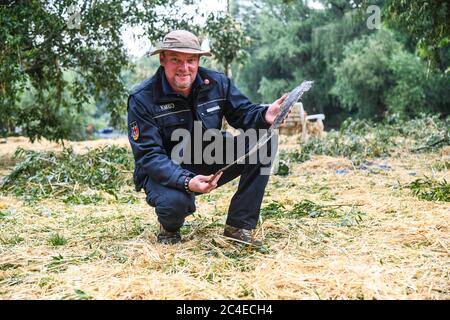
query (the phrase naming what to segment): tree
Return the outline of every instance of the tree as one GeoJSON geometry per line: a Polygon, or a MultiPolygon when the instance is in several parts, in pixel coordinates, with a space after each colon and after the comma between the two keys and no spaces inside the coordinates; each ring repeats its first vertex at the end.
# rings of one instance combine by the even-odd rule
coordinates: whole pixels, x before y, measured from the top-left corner
{"type": "Polygon", "coordinates": [[[357,111],[359,116],[364,118],[373,117],[381,119],[386,110],[385,95],[393,80],[391,72],[389,72],[389,64],[390,60],[396,51],[399,50],[401,45],[395,39],[389,31],[382,31],[369,36],[365,36],[350,43],[344,48],[344,58],[335,68],[336,82],[331,92],[338,97],[343,107],[350,111],[357,111]]]}
{"type": "Polygon", "coordinates": [[[155,10],[162,6],[169,6],[174,1],[166,0],[145,1],[133,0],[86,0],[82,2],[74,0],[30,0],[28,1],[12,1],[0,6],[0,107],[3,125],[10,129],[20,126],[31,140],[44,136],[50,139],[58,140],[68,137],[70,128],[65,125],[75,119],[83,104],[93,98],[97,101],[101,98],[105,99],[107,109],[111,115],[111,124],[118,127],[123,127],[126,104],[126,89],[120,77],[121,72],[130,67],[121,36],[122,27],[140,25],[146,29],[146,36],[153,40],[159,39],[171,28],[188,25],[183,17],[175,19],[160,14],[155,10]],[[32,96],[29,104],[23,105],[19,102],[24,91],[29,92],[32,96]],[[76,75],[70,84],[64,77],[65,70],[72,70],[76,75]]]}
{"type": "Polygon", "coordinates": [[[289,4],[274,0],[264,0],[258,2],[256,10],[244,13],[242,20],[246,22],[245,29],[247,34],[251,37],[252,41],[248,49],[251,58],[242,69],[242,76],[239,83],[252,99],[265,102],[272,101],[283,93],[295,86],[296,79],[305,76],[304,63],[309,60],[310,53],[311,21],[308,17],[310,10],[300,2],[293,2],[289,4]]]}
{"type": "Polygon", "coordinates": [[[386,0],[384,9],[388,27],[395,29],[407,34],[416,43],[422,57],[429,59],[443,70],[449,67],[448,65],[442,65],[443,61],[441,55],[442,49],[449,50],[450,38],[450,3],[447,1],[415,1],[393,0],[386,0]]]}
{"type": "Polygon", "coordinates": [[[347,1],[323,1],[325,8],[319,10],[310,8],[300,1],[260,0],[254,8],[242,10],[243,21],[247,21],[246,31],[252,38],[251,46],[247,49],[251,58],[246,63],[242,69],[239,84],[248,95],[255,101],[269,102],[290,90],[304,80],[315,80],[313,88],[304,98],[304,105],[308,113],[325,113],[327,117],[327,124],[339,122],[339,118],[343,118],[349,113],[342,109],[338,99],[329,93],[335,82],[334,63],[343,59],[343,49],[345,44],[358,37],[369,32],[365,24],[365,20],[357,16],[353,6],[347,1]]]}
{"type": "Polygon", "coordinates": [[[368,118],[382,119],[386,111],[397,113],[402,117],[413,117],[423,112],[430,113],[442,112],[447,113],[445,106],[449,104],[448,84],[444,76],[437,72],[429,71],[425,63],[413,54],[405,50],[402,44],[395,37],[391,31],[383,29],[369,36],[365,36],[350,43],[345,47],[343,60],[335,66],[336,81],[331,92],[337,96],[343,107],[350,111],[355,111],[359,117],[368,118]]]}
{"type": "Polygon", "coordinates": [[[211,51],[215,60],[217,60],[224,68],[224,72],[228,77],[230,74],[230,66],[232,62],[240,63],[247,57],[247,53],[243,48],[249,44],[249,37],[245,36],[244,32],[241,28],[241,24],[228,13],[216,13],[218,14],[211,13],[208,17],[206,23],[206,30],[210,38],[211,44],[211,51]]]}

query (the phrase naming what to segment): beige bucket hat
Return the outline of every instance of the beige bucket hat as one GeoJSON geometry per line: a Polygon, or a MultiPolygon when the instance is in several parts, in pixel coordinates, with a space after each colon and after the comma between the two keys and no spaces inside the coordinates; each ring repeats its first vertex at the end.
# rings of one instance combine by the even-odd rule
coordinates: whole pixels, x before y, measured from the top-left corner
{"type": "Polygon", "coordinates": [[[192,33],[188,31],[184,30],[174,30],[166,35],[161,43],[159,43],[157,47],[149,52],[149,55],[154,55],[167,50],[185,53],[199,54],[200,55],[211,56],[211,53],[208,51],[202,50],[200,43],[197,37],[192,33]]]}

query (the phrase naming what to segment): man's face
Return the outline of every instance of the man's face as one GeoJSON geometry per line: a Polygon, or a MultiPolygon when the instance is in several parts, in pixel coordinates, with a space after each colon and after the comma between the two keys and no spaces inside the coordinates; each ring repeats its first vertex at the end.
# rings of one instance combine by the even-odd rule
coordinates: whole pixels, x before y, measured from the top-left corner
{"type": "Polygon", "coordinates": [[[164,68],[166,77],[171,87],[175,92],[180,93],[186,96],[190,94],[191,87],[197,75],[199,64],[199,55],[195,54],[183,53],[172,51],[165,51],[160,54],[160,63],[164,68]]]}

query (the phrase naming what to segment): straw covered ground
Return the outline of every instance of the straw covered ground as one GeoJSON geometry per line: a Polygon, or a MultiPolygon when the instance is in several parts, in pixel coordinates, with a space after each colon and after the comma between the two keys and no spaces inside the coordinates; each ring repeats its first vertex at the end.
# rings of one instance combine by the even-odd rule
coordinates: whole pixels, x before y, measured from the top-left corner
{"type": "MultiPolygon", "coordinates": [[[[291,164],[291,174],[286,176],[271,176],[268,186],[257,236],[266,239],[263,249],[256,250],[230,242],[221,236],[229,201],[237,187],[237,180],[209,194],[197,197],[197,212],[189,218],[182,230],[185,239],[181,244],[166,246],[156,243],[155,235],[158,227],[154,210],[147,205],[144,193],[134,194],[138,200],[128,204],[112,200],[89,204],[67,204],[57,198],[47,198],[37,202],[27,202],[9,193],[1,193],[0,201],[0,299],[450,299],[450,255],[449,202],[421,200],[404,186],[420,176],[449,180],[449,170],[435,170],[433,166],[447,156],[444,148],[436,152],[414,154],[400,151],[391,157],[374,160],[369,167],[355,167],[348,159],[316,155],[309,161],[291,164]],[[291,214],[306,200],[321,205],[322,213],[303,215],[291,214]]],[[[7,144],[0,145],[1,177],[9,173],[13,162],[10,158],[18,142],[10,139],[7,144]]],[[[280,147],[291,150],[298,146],[298,136],[282,137],[280,147]]],[[[132,187],[127,184],[120,192],[133,194],[132,187]]],[[[103,142],[127,145],[126,139],[103,142]]],[[[47,144],[41,148],[58,150],[59,145],[47,144]]],[[[24,148],[37,147],[20,140],[24,148]]],[[[73,148],[81,150],[84,143],[75,143],[73,148]]]]}

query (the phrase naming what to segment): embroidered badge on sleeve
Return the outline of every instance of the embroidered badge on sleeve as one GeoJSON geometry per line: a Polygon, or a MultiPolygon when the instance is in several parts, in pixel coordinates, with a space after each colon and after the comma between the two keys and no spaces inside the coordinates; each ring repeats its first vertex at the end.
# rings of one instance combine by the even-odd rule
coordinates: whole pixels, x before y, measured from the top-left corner
{"type": "Polygon", "coordinates": [[[135,142],[136,141],[137,141],[139,137],[139,129],[136,121],[135,121],[130,124],[131,130],[131,134],[135,142]]]}

